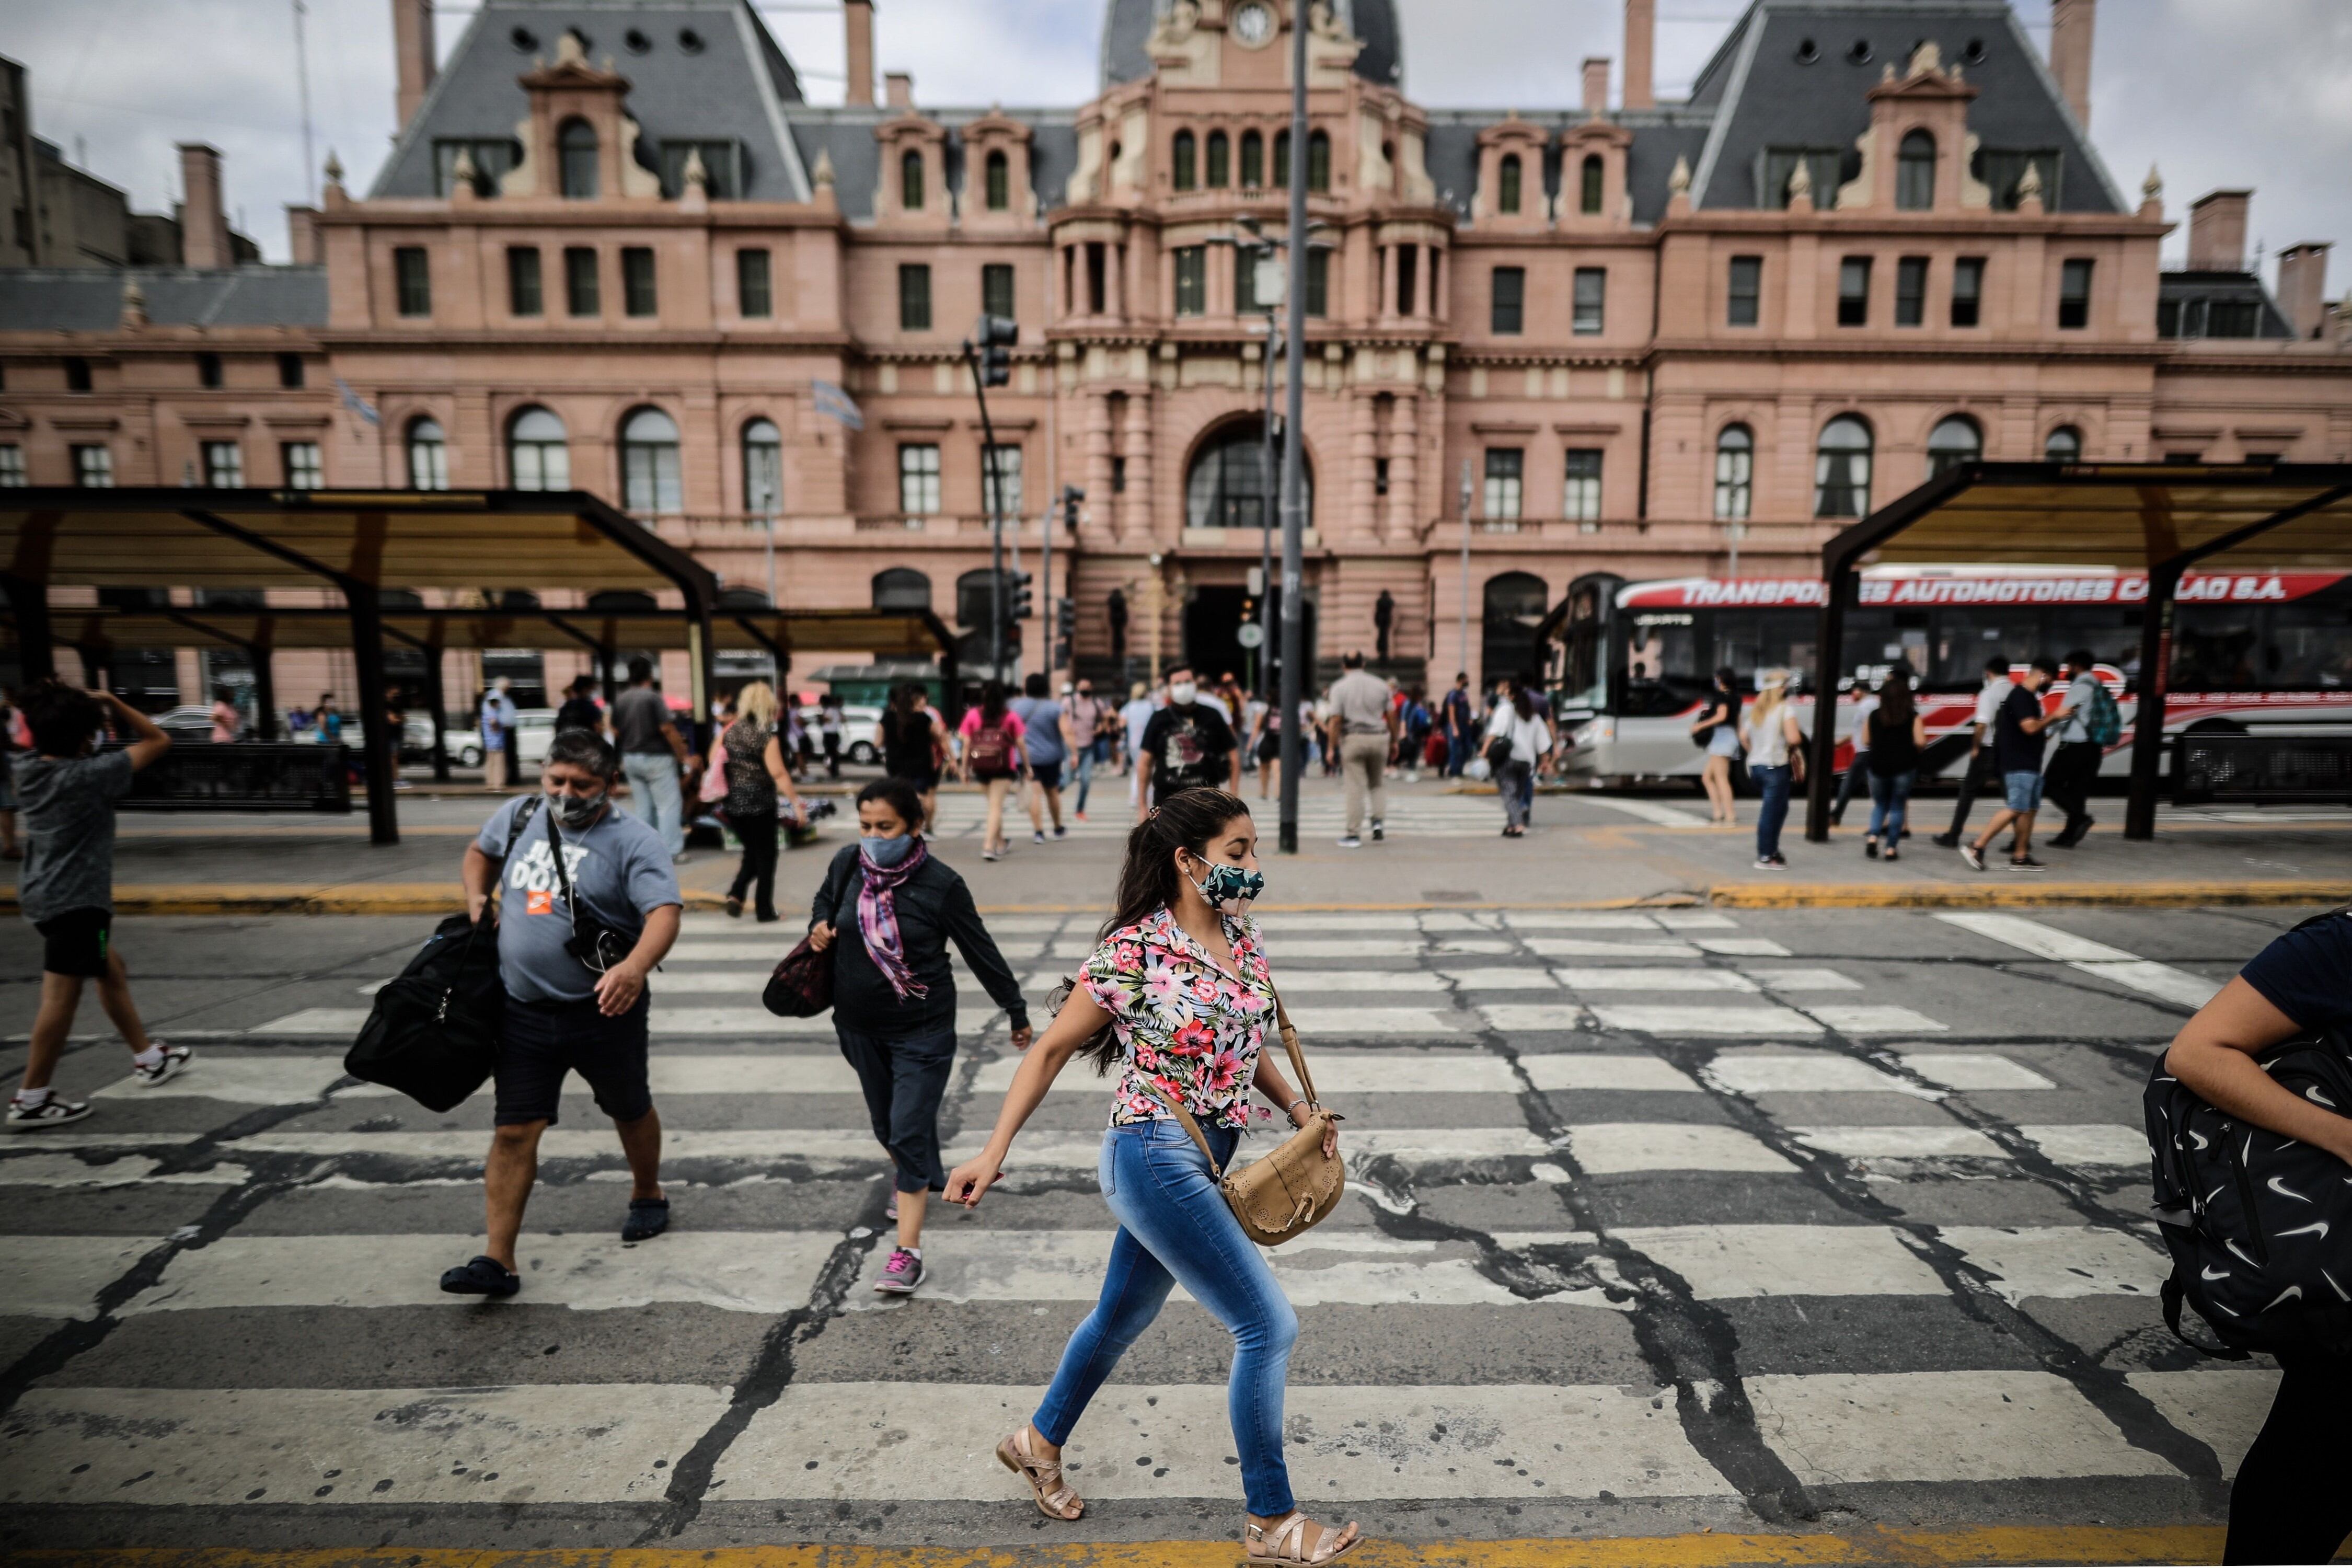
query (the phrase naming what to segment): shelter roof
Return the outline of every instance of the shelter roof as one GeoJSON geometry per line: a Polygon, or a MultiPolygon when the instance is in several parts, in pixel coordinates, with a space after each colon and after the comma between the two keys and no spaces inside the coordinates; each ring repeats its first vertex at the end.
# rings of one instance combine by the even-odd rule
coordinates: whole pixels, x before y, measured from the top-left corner
{"type": "MultiPolygon", "coordinates": [[[[341,608],[224,608],[205,606],[124,610],[102,606],[52,606],[52,640],[76,647],[349,648],[352,645],[351,617],[341,608]]],[[[386,608],[382,621],[388,638],[414,647],[471,649],[598,647],[629,653],[688,649],[687,619],[679,613],[546,609],[386,608]]],[[[888,657],[930,656],[949,648],[952,636],[929,612],[880,612],[857,609],[784,610],[720,609],[711,623],[715,650],[791,652],[794,647],[865,649],[888,657]]],[[[0,614],[0,632],[14,640],[15,617],[0,614]]]]}
{"type": "Polygon", "coordinates": [[[1831,575],[1857,564],[1993,563],[2016,565],[2094,566],[2151,571],[2168,563],[2196,563],[2201,572],[2352,570],[2352,463],[2205,466],[2158,464],[1971,463],[1958,467],[1840,533],[1824,547],[1824,564],[1831,575]]]}
{"type": "Polygon", "coordinates": [[[445,492],[43,487],[0,491],[0,562],[7,574],[38,584],[128,587],[184,586],[212,588],[315,587],[342,578],[378,588],[689,589],[708,605],[717,601],[717,581],[700,563],[608,504],[585,492],[445,492]]]}

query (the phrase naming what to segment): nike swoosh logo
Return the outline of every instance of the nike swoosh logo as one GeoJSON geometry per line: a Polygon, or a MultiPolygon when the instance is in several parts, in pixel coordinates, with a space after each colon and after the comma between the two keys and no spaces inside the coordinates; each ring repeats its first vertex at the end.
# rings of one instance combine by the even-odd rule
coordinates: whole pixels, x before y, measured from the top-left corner
{"type": "Polygon", "coordinates": [[[2229,1279],[2231,1273],[2227,1270],[2217,1271],[2209,1267],[2202,1269],[2200,1273],[2201,1279],[2207,1281],[2215,1281],[2229,1279]]]}
{"type": "Polygon", "coordinates": [[[2283,1196],[2311,1204],[2314,1200],[2286,1186],[2281,1177],[2273,1175],[2266,1183],[2267,1188],[2283,1196]]]}
{"type": "Polygon", "coordinates": [[[2277,1233],[2281,1238],[2309,1234],[2314,1234],[2319,1238],[2324,1239],[2329,1232],[2329,1223],[2323,1220],[2314,1222],[2304,1226],[2277,1233]]]}

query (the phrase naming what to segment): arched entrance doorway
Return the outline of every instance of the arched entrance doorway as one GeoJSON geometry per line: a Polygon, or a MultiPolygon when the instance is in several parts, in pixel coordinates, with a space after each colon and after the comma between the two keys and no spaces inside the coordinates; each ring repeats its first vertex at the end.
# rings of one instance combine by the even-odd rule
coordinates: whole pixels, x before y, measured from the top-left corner
{"type": "Polygon", "coordinates": [[[1508,572],[1489,578],[1484,586],[1480,681],[1487,686],[1513,675],[1541,675],[1542,669],[1535,633],[1549,606],[1545,580],[1526,572],[1508,572]]]}
{"type": "MultiPolygon", "coordinates": [[[[1247,414],[1214,426],[1195,448],[1186,470],[1186,530],[1230,530],[1237,541],[1256,544],[1269,522],[1278,526],[1279,495],[1265,452],[1265,425],[1262,416],[1247,414]]],[[[1214,584],[1195,588],[1184,606],[1184,658],[1209,679],[1230,670],[1253,689],[1262,660],[1270,670],[1278,667],[1278,649],[1270,646],[1254,651],[1242,645],[1242,627],[1259,619],[1259,597],[1242,585],[1214,584]]],[[[1311,461],[1302,452],[1304,519],[1310,529],[1315,523],[1314,474],[1311,461]]],[[[1310,683],[1315,657],[1314,605],[1310,597],[1304,605],[1305,662],[1310,683]]],[[[1269,640],[1278,642],[1279,595],[1276,591],[1269,640]]]]}
{"type": "MultiPolygon", "coordinates": [[[[1242,646],[1241,627],[1258,621],[1258,599],[1244,586],[1213,584],[1196,587],[1184,608],[1184,659],[1207,680],[1231,671],[1247,689],[1255,690],[1261,656],[1271,677],[1279,679],[1280,585],[1274,590],[1267,647],[1254,650],[1242,646]]],[[[1311,689],[1316,668],[1317,605],[1311,594],[1302,600],[1303,682],[1311,689]]]]}

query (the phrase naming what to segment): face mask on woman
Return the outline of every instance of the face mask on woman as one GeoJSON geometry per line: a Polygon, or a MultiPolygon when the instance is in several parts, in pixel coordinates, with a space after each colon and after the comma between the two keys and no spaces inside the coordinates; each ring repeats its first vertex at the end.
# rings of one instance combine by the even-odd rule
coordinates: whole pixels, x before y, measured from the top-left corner
{"type": "Polygon", "coordinates": [[[1244,905],[1259,897],[1265,887],[1264,874],[1227,862],[1210,865],[1206,877],[1192,884],[1212,908],[1223,914],[1238,914],[1244,905]]]}
{"type": "Polygon", "coordinates": [[[911,850],[916,839],[913,834],[902,834],[892,837],[867,836],[859,840],[861,855],[871,864],[879,868],[888,868],[900,863],[911,850]]]}

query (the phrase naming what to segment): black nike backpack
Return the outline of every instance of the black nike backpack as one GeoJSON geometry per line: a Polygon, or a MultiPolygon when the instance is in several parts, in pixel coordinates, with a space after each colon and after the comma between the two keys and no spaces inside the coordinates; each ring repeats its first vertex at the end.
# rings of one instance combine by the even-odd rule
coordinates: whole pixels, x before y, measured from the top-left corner
{"type": "MultiPolygon", "coordinates": [[[[2207,1103],[2169,1074],[2160,1058],[2143,1099],[2151,1147],[2157,1217],[2174,1268],[2162,1290],[2164,1316],[2172,1332],[2198,1348],[2233,1361],[2253,1352],[2305,1349],[2352,1355],[2352,1168],[2326,1151],[2254,1127],[2207,1103]],[[2179,1317],[2184,1301],[2207,1321],[2225,1349],[2200,1344],[2182,1332],[2179,1317]]],[[[2352,1037],[2336,1031],[2280,1043],[2254,1058],[2276,1082],[2320,1107],[2352,1116],[2352,1037]]]]}

